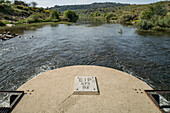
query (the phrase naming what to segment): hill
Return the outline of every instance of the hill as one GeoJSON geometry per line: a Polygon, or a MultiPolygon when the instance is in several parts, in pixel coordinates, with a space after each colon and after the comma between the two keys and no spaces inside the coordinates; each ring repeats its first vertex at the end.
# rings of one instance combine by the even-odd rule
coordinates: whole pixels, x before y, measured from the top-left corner
{"type": "Polygon", "coordinates": [[[66,5],[62,6],[56,5],[55,6],[50,8],[52,10],[56,10],[62,12],[68,10],[74,10],[89,9],[103,8],[114,7],[127,6],[131,4],[114,3],[110,2],[105,2],[107,3],[96,3],[81,5],[66,5]]]}

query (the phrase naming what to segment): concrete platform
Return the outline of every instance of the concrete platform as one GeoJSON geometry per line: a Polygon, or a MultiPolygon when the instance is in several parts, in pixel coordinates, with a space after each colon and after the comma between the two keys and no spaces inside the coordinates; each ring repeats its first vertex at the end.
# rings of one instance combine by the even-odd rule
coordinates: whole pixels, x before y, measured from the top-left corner
{"type": "Polygon", "coordinates": [[[104,67],[96,66],[69,66],[71,67],[66,67],[58,69],[43,73],[35,77],[27,82],[21,86],[18,90],[22,90],[26,93],[22,99],[18,104],[13,111],[13,113],[161,113],[158,109],[144,92],[144,90],[152,90],[152,88],[142,81],[129,74],[113,69],[104,67]],[[97,79],[100,95],[73,95],[74,89],[74,81],[76,76],[95,76],[97,79]]]}

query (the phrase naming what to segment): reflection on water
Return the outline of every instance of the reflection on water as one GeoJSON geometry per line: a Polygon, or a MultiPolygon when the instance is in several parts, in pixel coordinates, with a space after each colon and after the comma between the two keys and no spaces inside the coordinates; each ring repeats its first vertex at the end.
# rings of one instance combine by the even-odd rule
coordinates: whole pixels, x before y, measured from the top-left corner
{"type": "Polygon", "coordinates": [[[97,27],[107,23],[103,22],[105,21],[101,21],[96,19],[95,21],[93,20],[94,21],[90,20],[86,21],[88,20],[84,21],[82,20],[78,20],[75,24],[76,25],[83,25],[84,24],[88,26],[89,27],[97,27]]]}
{"type": "Polygon", "coordinates": [[[166,34],[159,35],[155,36],[151,35],[139,35],[134,27],[123,26],[119,24],[104,24],[100,22],[94,24],[89,21],[88,23],[78,23],[71,25],[66,25],[62,24],[56,25],[49,25],[19,29],[13,29],[12,33],[22,33],[21,38],[17,38],[17,37],[7,41],[0,42],[0,90],[14,90],[31,78],[43,72],[61,67],[73,65],[97,65],[109,67],[124,71],[133,75],[143,80],[156,89],[170,89],[170,45],[169,47],[170,39],[170,35],[166,34]],[[121,28],[123,33],[117,33],[121,28]]]}
{"type": "Polygon", "coordinates": [[[144,37],[149,36],[156,36],[154,37],[160,36],[158,37],[164,36],[168,36],[166,37],[170,36],[170,32],[164,31],[154,31],[150,32],[138,30],[136,31],[139,35],[146,36],[144,37]]]}
{"type": "MultiPolygon", "coordinates": [[[[18,34],[23,34],[25,30],[30,30],[35,31],[36,29],[44,27],[46,25],[36,25],[26,26],[28,25],[24,26],[20,25],[22,26],[16,27],[17,26],[13,27],[8,27],[8,29],[5,28],[0,30],[0,33],[3,33],[5,31],[6,32],[10,31],[11,33],[18,34]]],[[[54,23],[49,25],[51,25],[51,27],[55,27],[59,25],[54,23]]]]}

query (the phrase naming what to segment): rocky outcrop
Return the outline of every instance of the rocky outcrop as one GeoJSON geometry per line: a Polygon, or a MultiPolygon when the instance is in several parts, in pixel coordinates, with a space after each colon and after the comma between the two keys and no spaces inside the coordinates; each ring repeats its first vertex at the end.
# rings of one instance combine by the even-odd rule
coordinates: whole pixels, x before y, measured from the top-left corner
{"type": "Polygon", "coordinates": [[[8,40],[17,36],[19,35],[17,34],[10,33],[8,30],[8,32],[4,32],[1,34],[0,35],[0,40],[4,41],[7,40],[8,40]]]}

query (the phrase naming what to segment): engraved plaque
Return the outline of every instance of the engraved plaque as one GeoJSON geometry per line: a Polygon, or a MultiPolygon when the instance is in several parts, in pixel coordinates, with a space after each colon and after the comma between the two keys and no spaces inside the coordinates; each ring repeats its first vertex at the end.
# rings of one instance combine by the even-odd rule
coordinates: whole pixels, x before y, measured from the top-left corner
{"type": "Polygon", "coordinates": [[[76,77],[75,80],[74,93],[72,94],[76,94],[80,95],[78,94],[83,95],[94,95],[92,94],[96,95],[99,94],[99,90],[98,89],[96,77],[76,77]]]}

